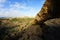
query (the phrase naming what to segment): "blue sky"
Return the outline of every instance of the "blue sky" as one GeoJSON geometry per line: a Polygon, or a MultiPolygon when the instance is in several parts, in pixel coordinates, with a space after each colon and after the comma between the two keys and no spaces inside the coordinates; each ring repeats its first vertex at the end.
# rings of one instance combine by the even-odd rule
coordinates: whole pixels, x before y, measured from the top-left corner
{"type": "Polygon", "coordinates": [[[36,15],[40,10],[43,5],[43,4],[45,0],[0,0],[0,17],[23,17],[24,16],[35,17],[36,15]]]}

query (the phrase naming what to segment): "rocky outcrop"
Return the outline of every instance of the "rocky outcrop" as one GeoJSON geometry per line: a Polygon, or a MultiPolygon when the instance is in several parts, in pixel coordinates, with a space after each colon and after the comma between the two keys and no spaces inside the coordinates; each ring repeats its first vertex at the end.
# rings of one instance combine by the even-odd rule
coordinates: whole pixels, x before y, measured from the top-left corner
{"type": "Polygon", "coordinates": [[[60,37],[60,26],[59,25],[60,25],[60,22],[59,21],[60,19],[58,19],[58,18],[60,18],[60,14],[59,14],[60,13],[58,9],[60,9],[60,6],[59,6],[60,5],[60,1],[59,0],[46,0],[46,2],[44,4],[40,12],[36,16],[35,19],[30,23],[30,26],[26,29],[25,33],[23,35],[25,35],[26,37],[23,36],[25,39],[24,40],[26,39],[26,40],[60,40],[59,36],[60,37]],[[48,22],[44,22],[51,19],[54,19],[52,20],[52,23],[51,23],[51,21],[48,21],[48,22]],[[37,27],[36,25],[38,25],[37,27]],[[57,19],[54,18],[57,18],[57,19]],[[53,22],[55,22],[53,23],[53,22]],[[52,24],[50,25],[50,24],[52,24]],[[41,28],[39,29],[39,28],[41,28]],[[43,33],[41,34],[41,33],[43,33]],[[58,19],[58,20],[57,19],[58,19]],[[50,22],[50,23],[49,23],[50,22]],[[27,38],[26,38],[27,37],[27,38]]]}
{"type": "Polygon", "coordinates": [[[43,32],[43,35],[42,35],[43,40],[60,40],[60,18],[56,18],[56,19],[50,19],[50,20],[48,20],[45,22],[45,26],[43,26],[43,29],[42,32],[43,32]],[[45,27],[46,26],[46,27],[45,27]]]}
{"type": "Polygon", "coordinates": [[[34,25],[30,26],[25,30],[23,35],[22,38],[23,39],[20,38],[20,40],[22,40],[22,39],[26,40],[60,40],[60,18],[54,18],[56,19],[52,19],[45,21],[43,25],[42,24],[43,27],[41,29],[41,25],[34,25]]]}
{"type": "Polygon", "coordinates": [[[45,3],[44,3],[42,8],[40,12],[39,10],[39,14],[38,12],[32,24],[40,24],[49,19],[58,18],[60,17],[60,10],[59,12],[60,8],[60,1],[58,0],[46,0],[45,3]]]}
{"type": "MultiPolygon", "coordinates": [[[[43,32],[39,32],[43,34],[41,35],[39,33],[40,37],[38,37],[38,35],[33,37],[33,36],[32,37],[30,36],[31,37],[31,40],[34,40],[36,38],[36,40],[60,40],[60,26],[59,26],[60,25],[60,22],[59,22],[60,19],[58,19],[58,18],[60,18],[60,14],[59,13],[60,13],[59,9],[60,10],[60,6],[59,6],[60,5],[60,1],[59,0],[46,0],[45,3],[43,4],[43,6],[40,12],[36,15],[35,19],[31,22],[31,24],[30,23],[31,27],[28,27],[28,30],[26,30],[27,33],[29,33],[29,31],[28,30],[32,30],[32,32],[34,32],[35,31],[37,35],[37,33],[36,30],[33,30],[36,27],[36,25],[39,25],[39,28],[41,28],[41,30],[38,30],[43,32]],[[52,24],[50,19],[52,19],[52,24]],[[50,20],[50,21],[47,22],[47,20],[50,20]],[[33,29],[32,29],[32,26],[33,26],[33,29]],[[31,28],[29,29],[29,28],[31,28]],[[36,37],[34,38],[34,37],[36,37]],[[56,19],[57,18],[57,19],[56,19]],[[45,22],[46,21],[46,22],[45,22]],[[50,23],[49,22],[50,22],[50,23]],[[39,39],[40,38],[40,39],[39,39]]],[[[34,34],[34,33],[33,33],[34,34]]],[[[26,35],[27,35],[27,34],[26,35]]]]}

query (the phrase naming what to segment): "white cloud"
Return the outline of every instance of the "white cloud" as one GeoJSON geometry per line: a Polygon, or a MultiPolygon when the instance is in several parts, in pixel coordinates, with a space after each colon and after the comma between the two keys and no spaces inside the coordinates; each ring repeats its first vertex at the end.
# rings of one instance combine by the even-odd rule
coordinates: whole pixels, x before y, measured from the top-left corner
{"type": "Polygon", "coordinates": [[[4,6],[4,4],[8,1],[6,0],[0,0],[0,11],[4,6]]]}
{"type": "Polygon", "coordinates": [[[0,3],[4,3],[8,0],[0,0],[0,3]]]}
{"type": "Polygon", "coordinates": [[[30,16],[31,17],[32,15],[33,17],[36,12],[36,10],[32,7],[28,6],[25,4],[21,4],[17,2],[13,3],[15,4],[10,4],[9,8],[8,9],[2,8],[0,10],[1,10],[0,13],[0,17],[17,17],[26,16],[30,16]],[[22,9],[24,10],[21,10],[22,9]]]}
{"type": "Polygon", "coordinates": [[[12,7],[19,9],[21,8],[24,9],[27,7],[25,4],[21,4],[17,2],[15,2],[15,3],[10,5],[10,8],[14,8],[12,7]]]}
{"type": "Polygon", "coordinates": [[[0,8],[1,8],[5,5],[2,4],[0,4],[0,8]]]}

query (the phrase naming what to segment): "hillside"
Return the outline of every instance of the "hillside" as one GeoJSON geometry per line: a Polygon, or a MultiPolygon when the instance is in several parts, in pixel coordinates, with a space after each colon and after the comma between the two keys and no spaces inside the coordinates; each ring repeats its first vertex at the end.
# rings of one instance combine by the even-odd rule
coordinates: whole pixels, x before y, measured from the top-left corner
{"type": "Polygon", "coordinates": [[[57,38],[60,39],[59,36],[60,38],[60,18],[52,19],[45,21],[43,25],[42,24],[42,29],[40,25],[36,25],[28,26],[31,20],[33,20],[33,18],[10,18],[8,19],[0,19],[0,40],[57,40],[57,38]]]}
{"type": "Polygon", "coordinates": [[[26,27],[33,18],[7,18],[9,19],[4,18],[6,19],[2,18],[0,20],[0,40],[6,40],[6,38],[10,36],[7,35],[13,36],[12,37],[17,35],[14,34],[17,34],[26,28],[26,27]]]}

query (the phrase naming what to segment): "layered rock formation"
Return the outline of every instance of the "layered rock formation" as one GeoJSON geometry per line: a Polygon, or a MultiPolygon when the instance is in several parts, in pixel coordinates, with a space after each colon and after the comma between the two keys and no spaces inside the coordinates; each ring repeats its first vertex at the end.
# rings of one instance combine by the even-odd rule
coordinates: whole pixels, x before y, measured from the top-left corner
{"type": "MultiPolygon", "coordinates": [[[[35,31],[36,32],[36,34],[35,33],[32,33],[33,34],[33,36],[29,36],[29,38],[31,38],[30,40],[60,40],[59,36],[60,37],[60,26],[59,25],[60,25],[60,22],[58,22],[60,19],[57,18],[60,18],[60,14],[59,13],[60,13],[59,9],[60,9],[60,1],[59,0],[46,0],[45,3],[43,4],[43,6],[40,12],[36,15],[35,19],[31,22],[31,27],[29,27],[27,28],[28,30],[25,31],[28,32],[26,33],[27,36],[27,33],[29,34],[29,32],[31,32],[32,29],[32,32],[34,32],[35,31]],[[53,21],[52,24],[50,19],[54,19],[54,20],[52,20],[53,21]],[[46,22],[46,23],[44,23],[45,21],[50,20],[50,21],[46,22]],[[41,30],[38,31],[38,29],[37,28],[40,28],[41,30]],[[40,25],[38,27],[36,25],[40,25]],[[39,32],[39,34],[37,34],[37,32],[39,32]],[[55,19],[56,17],[58,20],[55,19]],[[36,28],[36,30],[33,30],[34,29],[36,28]],[[49,23],[48,26],[47,23],[49,23]],[[40,35],[40,33],[43,33],[40,35]],[[30,30],[30,31],[27,31],[30,30]],[[59,24],[57,25],[57,24],[59,24]],[[50,23],[49,23],[50,22],[50,23]],[[53,22],[54,22],[54,23],[53,22]],[[57,22],[57,23],[56,23],[57,22]],[[51,24],[51,25],[50,25],[51,24]],[[52,26],[53,25],[53,26],[52,26]],[[36,27],[37,27],[37,28],[36,27]],[[37,32],[36,31],[37,31],[37,32]],[[41,32],[40,32],[41,31],[41,32]],[[34,34],[35,34],[35,35],[34,34]],[[35,39],[36,38],[36,39],[35,39]]],[[[29,39],[28,40],[29,40],[29,39]]]]}
{"type": "Polygon", "coordinates": [[[33,20],[33,24],[40,24],[49,19],[55,18],[59,18],[60,16],[60,10],[59,12],[60,8],[60,1],[58,0],[46,0],[44,4],[43,5],[43,6],[41,10],[36,16],[34,22],[33,20]]]}
{"type": "MultiPolygon", "coordinates": [[[[60,14],[59,14],[60,13],[58,9],[60,9],[60,6],[59,5],[60,5],[60,1],[59,0],[46,0],[45,3],[43,4],[43,6],[40,12],[36,15],[35,19],[31,22],[30,26],[25,30],[25,33],[23,34],[24,35],[28,37],[27,38],[23,36],[24,38],[26,38],[26,40],[60,40],[59,36],[60,37],[60,26],[59,25],[60,25],[60,22],[58,22],[60,19],[56,20],[55,18],[60,18],[60,14]],[[52,20],[53,22],[51,23],[51,21],[45,22],[46,21],[51,19],[54,19],[54,20],[52,20]],[[52,25],[54,25],[53,27],[52,25]],[[53,23],[53,22],[55,22],[53,23]],[[52,24],[50,25],[50,24],[52,24]],[[59,24],[57,25],[57,24],[59,24]],[[41,28],[39,29],[39,28],[41,28]],[[55,21],[54,21],[55,20],[55,21]],[[44,22],[45,22],[45,23],[44,22]],[[50,22],[50,23],[49,23],[50,22]],[[57,23],[56,23],[57,22],[57,23]],[[48,23],[49,23],[49,24],[48,23]],[[38,26],[37,26],[38,25],[38,26]]],[[[24,40],[25,40],[25,39],[24,40]]]]}

